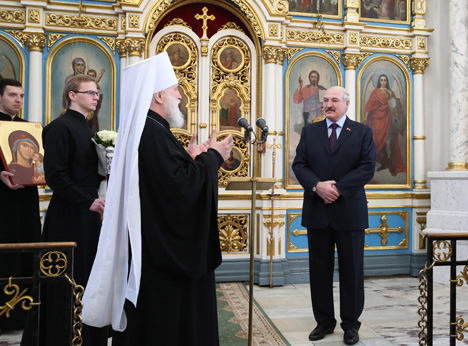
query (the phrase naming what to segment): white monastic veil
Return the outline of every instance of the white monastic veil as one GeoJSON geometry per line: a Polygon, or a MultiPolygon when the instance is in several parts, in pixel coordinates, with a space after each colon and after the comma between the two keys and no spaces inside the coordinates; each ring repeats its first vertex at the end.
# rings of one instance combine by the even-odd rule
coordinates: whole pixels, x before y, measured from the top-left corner
{"type": "Polygon", "coordinates": [[[128,322],[123,307],[126,298],[136,306],[140,283],[141,269],[141,224],[138,163],[138,148],[153,94],[178,83],[167,53],[165,52],[154,57],[124,68],[121,87],[120,125],[110,175],[103,220],[96,257],[83,297],[83,322],[89,326],[102,327],[112,324],[113,330],[124,331],[128,322]],[[132,254],[130,272],[128,270],[129,257],[128,240],[129,238],[132,254]]]}

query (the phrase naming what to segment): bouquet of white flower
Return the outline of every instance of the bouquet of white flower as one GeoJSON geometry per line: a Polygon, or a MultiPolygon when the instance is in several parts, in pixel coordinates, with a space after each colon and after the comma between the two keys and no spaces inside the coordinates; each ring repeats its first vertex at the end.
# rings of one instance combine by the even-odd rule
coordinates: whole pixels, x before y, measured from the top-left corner
{"type": "Polygon", "coordinates": [[[110,172],[114,150],[115,145],[117,136],[117,132],[107,130],[103,130],[96,133],[92,139],[95,144],[99,162],[99,174],[106,176],[106,178],[101,184],[99,188],[100,192],[99,193],[100,197],[105,197],[107,189],[107,182],[108,176],[110,172]]]}

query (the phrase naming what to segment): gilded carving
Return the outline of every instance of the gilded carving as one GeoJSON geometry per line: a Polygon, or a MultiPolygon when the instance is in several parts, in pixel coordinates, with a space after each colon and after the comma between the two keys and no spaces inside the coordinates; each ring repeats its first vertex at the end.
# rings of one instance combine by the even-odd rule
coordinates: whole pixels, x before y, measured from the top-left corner
{"type": "Polygon", "coordinates": [[[141,57],[145,47],[145,39],[143,38],[126,38],[125,41],[126,48],[129,56],[136,56],[141,57]]]}
{"type": "Polygon", "coordinates": [[[120,3],[127,5],[134,5],[139,6],[142,0],[119,0],[119,4],[120,3]]]}
{"type": "Polygon", "coordinates": [[[193,29],[185,22],[185,21],[180,18],[174,18],[166,24],[165,25],[164,27],[172,26],[177,25],[185,27],[191,30],[193,29]]]}
{"type": "Polygon", "coordinates": [[[116,41],[116,39],[115,37],[97,36],[100,39],[108,46],[115,56],[116,41]]]}
{"type": "Polygon", "coordinates": [[[426,13],[426,0],[414,0],[414,14],[417,15],[425,15],[426,13]]]}
{"type": "Polygon", "coordinates": [[[304,49],[302,48],[289,48],[287,49],[288,63],[289,63],[292,58],[293,58],[293,56],[302,50],[304,49]]]}
{"type": "Polygon", "coordinates": [[[12,10],[8,10],[0,9],[0,22],[9,23],[13,23],[24,24],[26,20],[26,18],[25,11],[12,10]]]}
{"type": "Polygon", "coordinates": [[[24,33],[24,39],[25,43],[29,49],[29,51],[37,51],[42,52],[42,51],[46,44],[46,34],[42,33],[24,33]]]}
{"type": "Polygon", "coordinates": [[[270,24],[268,25],[269,31],[269,35],[274,37],[278,37],[279,31],[279,25],[277,24],[270,24]]]}
{"type": "Polygon", "coordinates": [[[463,318],[461,317],[457,317],[456,320],[456,322],[450,324],[452,324],[456,326],[456,334],[454,335],[450,335],[457,338],[457,340],[461,341],[464,339],[464,335],[463,332],[464,332],[468,333],[468,322],[466,323],[465,323],[463,318]]]}
{"type": "Polygon", "coordinates": [[[279,0],[276,5],[276,10],[278,13],[282,13],[287,14],[289,11],[289,1],[291,0],[279,0]]]}
{"type": "Polygon", "coordinates": [[[425,235],[421,233],[426,227],[427,220],[426,217],[427,213],[425,212],[416,212],[416,222],[420,225],[419,240],[419,249],[424,249],[426,248],[425,244],[425,240],[426,236],[425,235]]]}
{"type": "Polygon", "coordinates": [[[46,25],[60,27],[85,28],[89,29],[112,30],[117,30],[117,19],[111,18],[94,17],[84,16],[71,15],[51,14],[49,12],[46,16],[46,25]]]}
{"type": "Polygon", "coordinates": [[[359,0],[345,0],[345,8],[350,9],[358,9],[359,6],[358,1],[359,0]]]}
{"type": "Polygon", "coordinates": [[[264,46],[263,51],[263,57],[265,61],[266,64],[271,63],[278,63],[282,65],[286,57],[287,51],[287,49],[279,46],[264,46]]]}
{"type": "Polygon", "coordinates": [[[126,56],[127,52],[127,47],[125,41],[125,39],[117,39],[116,43],[116,47],[119,54],[122,57],[126,56]]]}
{"type": "Polygon", "coordinates": [[[377,48],[388,48],[399,49],[412,50],[412,43],[410,39],[396,39],[392,38],[380,37],[360,36],[360,44],[361,46],[377,48]]]}
{"type": "Polygon", "coordinates": [[[423,74],[425,70],[429,65],[429,58],[412,58],[410,59],[411,63],[411,67],[415,75],[416,74],[423,74]]]}
{"type": "MultiPolygon", "coordinates": [[[[387,238],[390,233],[400,233],[400,234],[404,231],[403,227],[399,226],[395,228],[392,228],[388,226],[387,221],[387,217],[386,215],[382,215],[381,220],[381,225],[377,228],[373,229],[369,228],[365,229],[365,233],[367,234],[371,234],[375,233],[380,235],[382,239],[381,242],[382,246],[386,246],[387,244],[387,238]]],[[[404,242],[403,245],[405,244],[404,242]]]]}
{"type": "Polygon", "coordinates": [[[58,277],[66,271],[67,267],[67,259],[66,255],[62,252],[58,251],[49,251],[43,255],[40,261],[40,269],[43,274],[50,277],[58,277]]]}
{"type": "MultiPolygon", "coordinates": [[[[240,161],[240,165],[233,171],[226,170],[222,169],[218,170],[218,186],[225,188],[229,183],[231,177],[248,177],[248,169],[250,161],[250,155],[248,151],[248,145],[240,135],[234,134],[233,135],[234,142],[233,146],[240,155],[241,157],[240,161]]],[[[228,133],[223,135],[219,136],[219,140],[222,140],[227,137],[228,133]]],[[[216,114],[216,110],[212,113],[216,114]]]]}
{"type": "Polygon", "coordinates": [[[155,24],[159,17],[170,5],[172,1],[173,0],[162,0],[153,12],[151,16],[151,19],[149,24],[148,29],[151,30],[155,28],[155,24]]]}
{"type": "Polygon", "coordinates": [[[13,277],[9,277],[8,284],[4,287],[3,291],[9,296],[14,295],[12,299],[11,299],[2,306],[0,306],[0,316],[5,315],[6,319],[10,317],[10,311],[14,309],[17,304],[21,303],[21,308],[24,310],[30,310],[34,306],[40,305],[40,302],[34,303],[33,297],[25,295],[29,288],[24,289],[20,294],[20,287],[12,282],[13,277]]]}
{"type": "Polygon", "coordinates": [[[410,59],[408,55],[396,55],[399,59],[403,61],[408,68],[409,69],[411,68],[410,59]]]}
{"type": "Polygon", "coordinates": [[[218,29],[218,32],[223,30],[234,29],[232,30],[237,30],[243,33],[244,33],[244,30],[235,23],[233,22],[228,22],[218,29]]]}
{"type": "Polygon", "coordinates": [[[253,12],[250,9],[245,3],[249,4],[247,0],[232,0],[232,2],[239,6],[240,10],[245,13],[246,18],[250,21],[252,28],[257,35],[257,36],[261,37],[262,35],[262,31],[258,20],[257,19],[257,15],[253,12]]]}
{"type": "Polygon", "coordinates": [[[208,21],[209,20],[213,21],[217,18],[213,15],[209,15],[207,14],[208,10],[208,8],[204,6],[202,10],[203,14],[196,14],[195,17],[198,20],[202,19],[203,23],[202,27],[203,31],[203,37],[207,37],[208,21]]]}
{"type": "Polygon", "coordinates": [[[64,34],[49,33],[48,36],[48,40],[47,49],[50,50],[53,45],[62,38],[68,35],[64,34]]]}
{"type": "Polygon", "coordinates": [[[29,10],[28,11],[28,19],[30,23],[40,23],[40,11],[36,9],[31,9],[29,10]]]}
{"type": "Polygon", "coordinates": [[[331,50],[324,50],[333,57],[338,64],[340,67],[341,65],[340,57],[340,53],[339,51],[331,50]]]}
{"type": "Polygon", "coordinates": [[[350,32],[349,35],[349,42],[352,44],[358,44],[358,37],[359,37],[358,33],[352,32],[350,32]]]}
{"type": "Polygon", "coordinates": [[[418,49],[425,50],[426,48],[426,39],[424,38],[418,38],[417,41],[417,45],[418,49]]]}
{"type": "Polygon", "coordinates": [[[308,31],[292,30],[286,30],[286,38],[288,41],[311,42],[323,43],[336,44],[344,44],[344,34],[334,34],[318,32],[314,31],[312,32],[308,31]]]}
{"type": "Polygon", "coordinates": [[[248,252],[248,236],[247,229],[249,218],[248,220],[248,215],[233,215],[229,214],[225,216],[218,216],[218,226],[220,243],[221,251],[229,253],[238,252],[248,252]]]}
{"type": "Polygon", "coordinates": [[[5,30],[5,32],[9,34],[13,37],[24,46],[25,46],[25,40],[23,31],[15,30],[5,30]]]}
{"type": "Polygon", "coordinates": [[[371,53],[344,53],[343,56],[343,63],[346,69],[349,70],[355,70],[361,63],[364,60],[369,56],[373,54],[371,53]]]}
{"type": "Polygon", "coordinates": [[[122,30],[125,30],[126,28],[126,16],[122,16],[121,19],[121,24],[122,30]]]}
{"type": "Polygon", "coordinates": [[[131,14],[127,17],[129,17],[129,28],[139,28],[140,24],[140,16],[138,15],[131,14]]]}

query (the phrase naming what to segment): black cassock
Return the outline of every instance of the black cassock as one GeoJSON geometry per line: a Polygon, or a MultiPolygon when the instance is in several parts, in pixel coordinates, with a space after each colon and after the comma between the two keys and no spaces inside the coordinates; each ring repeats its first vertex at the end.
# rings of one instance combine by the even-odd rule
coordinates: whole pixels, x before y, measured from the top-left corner
{"type": "Polygon", "coordinates": [[[142,273],[140,290],[136,309],[127,300],[125,308],[128,318],[128,324],[125,332],[114,335],[114,345],[175,346],[219,346],[214,270],[221,262],[221,255],[217,222],[218,169],[223,162],[221,155],[213,149],[199,155],[193,160],[171,132],[167,121],[154,112],[149,111],[139,148],[139,177],[142,225],[142,273]]]}
{"type": "MultiPolygon", "coordinates": [[[[35,242],[39,241],[41,231],[41,227],[39,209],[39,200],[38,191],[36,186],[28,186],[20,189],[12,190],[0,181],[0,243],[20,243],[35,242]]],[[[31,254],[19,254],[5,253],[0,255],[0,277],[4,278],[26,276],[32,276],[33,268],[33,258],[31,254]]],[[[11,311],[9,319],[4,315],[0,317],[0,329],[3,331],[20,328],[24,327],[25,311],[19,307],[11,311]]],[[[14,297],[4,294],[2,285],[0,288],[0,307],[14,297]]],[[[0,112],[0,121],[12,121],[12,120],[11,116],[0,112]]],[[[16,116],[13,121],[25,122],[25,120],[16,116]]],[[[0,160],[0,172],[5,170],[2,160],[0,160]]],[[[21,292],[25,287],[21,286],[21,292]]],[[[9,148],[2,148],[8,151],[9,148]]]]}
{"type": "MultiPolygon", "coordinates": [[[[94,134],[92,130],[87,126],[85,117],[81,113],[68,109],[65,113],[45,127],[43,131],[43,144],[45,153],[44,164],[46,182],[53,192],[46,216],[41,240],[48,242],[75,241],[77,245],[74,251],[74,278],[76,283],[85,287],[89,276],[96,253],[101,224],[101,215],[88,209],[98,196],[99,177],[98,172],[98,161],[95,146],[91,139],[94,134]]],[[[71,287],[67,284],[47,284],[42,290],[40,345],[49,346],[61,346],[70,344],[64,338],[64,322],[67,318],[65,304],[64,288],[71,287]]],[[[84,346],[106,345],[107,335],[105,328],[101,329],[84,326],[82,333],[84,346]]],[[[25,331],[22,342],[23,346],[30,345],[25,331]]]]}

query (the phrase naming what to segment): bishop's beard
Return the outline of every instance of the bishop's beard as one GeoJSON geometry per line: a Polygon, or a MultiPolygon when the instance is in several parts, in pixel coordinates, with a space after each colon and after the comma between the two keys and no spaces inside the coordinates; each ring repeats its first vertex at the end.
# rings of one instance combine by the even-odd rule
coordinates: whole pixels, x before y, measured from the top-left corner
{"type": "Polygon", "coordinates": [[[169,96],[166,103],[164,103],[164,110],[165,112],[168,116],[168,121],[171,127],[174,128],[181,128],[184,124],[185,120],[183,115],[180,111],[179,106],[180,100],[179,100],[175,97],[169,96]]]}

